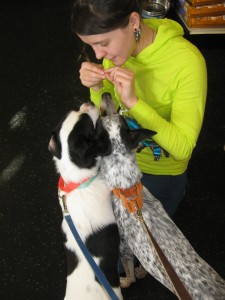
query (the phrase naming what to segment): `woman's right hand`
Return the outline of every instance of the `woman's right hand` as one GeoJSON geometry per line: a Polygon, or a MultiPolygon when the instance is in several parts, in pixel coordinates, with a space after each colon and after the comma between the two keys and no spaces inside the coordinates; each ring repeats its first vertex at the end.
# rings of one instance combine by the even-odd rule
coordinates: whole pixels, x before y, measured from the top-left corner
{"type": "Polygon", "coordinates": [[[101,64],[97,64],[90,62],[83,62],[80,69],[80,77],[81,83],[85,86],[94,90],[97,91],[101,89],[103,85],[102,81],[105,79],[104,70],[103,66],[101,64]]]}

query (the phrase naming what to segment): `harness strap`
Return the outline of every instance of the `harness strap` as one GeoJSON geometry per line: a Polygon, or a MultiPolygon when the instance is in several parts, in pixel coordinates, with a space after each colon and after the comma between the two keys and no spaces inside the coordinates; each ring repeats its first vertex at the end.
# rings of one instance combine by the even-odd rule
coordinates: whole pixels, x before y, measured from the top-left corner
{"type": "MultiPolygon", "coordinates": [[[[156,143],[151,139],[146,139],[142,141],[141,141],[138,146],[136,152],[137,150],[137,153],[141,152],[146,147],[151,149],[153,153],[155,162],[156,161],[158,161],[162,155],[163,152],[166,157],[169,157],[169,153],[163,149],[156,143]]],[[[136,130],[141,128],[141,127],[136,121],[136,120],[129,117],[125,115],[125,119],[128,125],[128,127],[132,130],[136,130]]]]}
{"type": "Polygon", "coordinates": [[[123,204],[127,209],[130,213],[135,213],[138,211],[136,210],[142,209],[143,204],[143,200],[142,193],[143,187],[141,183],[142,182],[139,182],[137,183],[129,189],[123,189],[115,188],[113,189],[113,193],[117,198],[122,200],[123,204]]]}

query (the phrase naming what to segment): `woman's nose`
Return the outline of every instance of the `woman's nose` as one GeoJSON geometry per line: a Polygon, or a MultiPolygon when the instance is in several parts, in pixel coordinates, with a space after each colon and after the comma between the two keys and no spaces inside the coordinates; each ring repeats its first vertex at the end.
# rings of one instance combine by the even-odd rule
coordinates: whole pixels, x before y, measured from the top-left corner
{"type": "Polygon", "coordinates": [[[106,53],[105,52],[103,49],[96,47],[93,49],[95,53],[96,59],[100,60],[100,59],[104,58],[106,53]]]}

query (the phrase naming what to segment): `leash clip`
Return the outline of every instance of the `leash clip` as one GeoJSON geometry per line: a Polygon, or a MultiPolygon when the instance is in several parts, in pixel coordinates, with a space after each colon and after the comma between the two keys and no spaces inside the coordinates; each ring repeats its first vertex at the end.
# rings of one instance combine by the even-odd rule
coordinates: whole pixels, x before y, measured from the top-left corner
{"type": "Polygon", "coordinates": [[[64,195],[62,196],[62,200],[64,211],[63,212],[64,214],[68,214],[68,210],[66,200],[66,195],[64,195]]]}
{"type": "Polygon", "coordinates": [[[66,195],[60,195],[60,192],[58,195],[60,200],[62,201],[60,201],[62,205],[61,205],[63,208],[63,215],[65,215],[69,214],[67,206],[66,197],[66,195]]]}
{"type": "Polygon", "coordinates": [[[138,208],[136,211],[135,215],[138,220],[143,223],[144,222],[142,213],[142,209],[138,208]]]}

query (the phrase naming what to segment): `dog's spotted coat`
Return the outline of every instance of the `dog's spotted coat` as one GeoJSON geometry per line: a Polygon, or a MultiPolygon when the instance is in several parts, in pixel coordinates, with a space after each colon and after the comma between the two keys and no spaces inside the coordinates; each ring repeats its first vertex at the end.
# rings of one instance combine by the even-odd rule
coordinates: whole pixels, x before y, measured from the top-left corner
{"type": "MultiPolygon", "coordinates": [[[[193,299],[216,300],[225,300],[225,281],[218,275],[216,271],[205,262],[196,252],[182,233],[166,213],[161,204],[144,186],[143,193],[144,202],[142,211],[145,220],[151,232],[193,299]]],[[[130,132],[124,120],[119,114],[113,113],[112,102],[109,95],[103,95],[103,116],[101,119],[103,126],[108,133],[111,143],[112,151],[109,156],[102,157],[101,164],[101,172],[108,186],[111,190],[116,187],[122,189],[129,188],[141,179],[142,175],[136,163],[132,142],[134,135],[139,133],[130,132]]],[[[172,291],[173,289],[154,251],[150,245],[142,226],[133,214],[129,213],[123,205],[121,200],[113,196],[113,206],[121,237],[121,246],[120,244],[121,257],[127,276],[125,286],[134,281],[133,254],[137,257],[140,262],[147,271],[164,285],[172,291]]]]}

